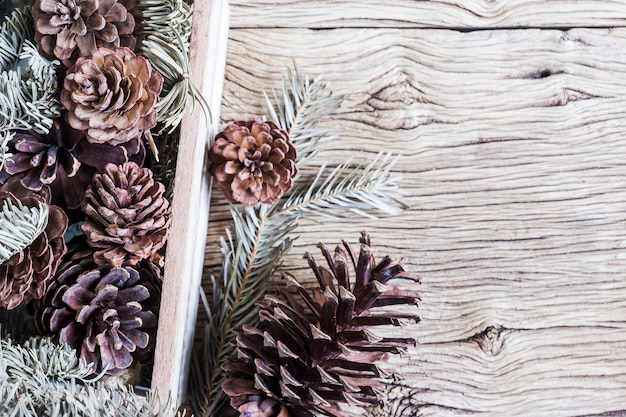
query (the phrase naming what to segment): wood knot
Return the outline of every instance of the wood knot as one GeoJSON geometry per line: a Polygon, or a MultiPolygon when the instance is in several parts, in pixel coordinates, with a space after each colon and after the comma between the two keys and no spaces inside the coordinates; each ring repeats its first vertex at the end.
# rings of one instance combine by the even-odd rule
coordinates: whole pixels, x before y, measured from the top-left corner
{"type": "Polygon", "coordinates": [[[372,107],[379,109],[394,109],[398,108],[409,109],[416,103],[427,103],[424,93],[408,78],[402,78],[380,89],[372,94],[368,102],[372,107]]]}
{"type": "Polygon", "coordinates": [[[503,334],[506,329],[502,327],[488,326],[482,332],[478,333],[472,338],[485,353],[495,356],[499,354],[503,350],[504,346],[504,334],[503,334]]]}

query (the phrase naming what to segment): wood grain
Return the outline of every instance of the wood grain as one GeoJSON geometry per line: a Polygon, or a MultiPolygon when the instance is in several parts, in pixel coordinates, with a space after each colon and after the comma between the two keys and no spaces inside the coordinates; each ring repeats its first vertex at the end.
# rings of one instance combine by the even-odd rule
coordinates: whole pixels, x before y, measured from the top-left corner
{"type": "Polygon", "coordinates": [[[180,139],[174,189],[171,210],[172,221],[166,254],[166,261],[155,353],[155,362],[152,378],[152,387],[162,399],[168,395],[174,404],[179,404],[185,399],[191,350],[194,335],[202,271],[209,211],[210,183],[206,174],[206,156],[209,142],[217,128],[224,75],[228,29],[228,5],[226,0],[195,0],[190,53],[190,76],[206,98],[215,118],[209,124],[199,109],[187,116],[180,127],[180,139]]]}
{"type": "Polygon", "coordinates": [[[601,1],[595,0],[462,0],[381,0],[375,1],[327,0],[232,0],[232,28],[326,28],[349,27],[396,27],[445,28],[479,29],[488,28],[528,28],[614,27],[626,25],[626,1],[622,0],[601,1]]]}
{"type": "MultiPolygon", "coordinates": [[[[577,416],[624,415],[626,408],[626,258],[626,161],[623,154],[626,147],[626,29],[609,29],[459,31],[375,28],[320,30],[299,29],[231,30],[222,113],[223,122],[264,113],[262,92],[278,86],[284,70],[294,59],[303,74],[323,74],[346,99],[337,114],[322,123],[345,127],[340,139],[328,144],[304,172],[303,179],[325,160],[335,165],[350,156],[359,161],[369,161],[380,150],[403,155],[393,171],[402,177],[409,208],[402,216],[369,220],[356,217],[346,220],[306,219],[295,232],[299,237],[283,267],[301,278],[313,279],[301,258],[305,250],[314,251],[318,240],[333,246],[343,238],[356,243],[360,229],[370,230],[376,255],[406,256],[408,268],[423,275],[421,323],[407,329],[421,341],[408,357],[394,359],[391,364],[406,371],[403,390],[394,390],[380,416],[577,416]]],[[[205,265],[210,270],[220,263],[215,241],[229,220],[222,197],[214,193],[205,265]]]]}

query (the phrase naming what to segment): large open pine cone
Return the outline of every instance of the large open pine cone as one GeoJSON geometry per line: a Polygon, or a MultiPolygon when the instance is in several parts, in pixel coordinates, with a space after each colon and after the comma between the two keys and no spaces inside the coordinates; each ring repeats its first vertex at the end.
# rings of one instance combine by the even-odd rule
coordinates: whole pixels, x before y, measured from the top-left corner
{"type": "Polygon", "coordinates": [[[58,59],[67,67],[71,66],[79,56],[90,56],[100,47],[113,48],[121,46],[125,46],[135,50],[137,42],[134,32],[136,28],[135,14],[140,12],[133,10],[136,0],[35,0],[32,10],[36,30],[35,39],[45,56],[50,59],[58,59]]]}
{"type": "Polygon", "coordinates": [[[151,171],[132,162],[119,166],[108,164],[104,173],[94,175],[92,185],[87,191],[81,208],[88,217],[81,227],[87,238],[88,245],[96,249],[94,259],[96,263],[118,266],[125,262],[134,264],[151,256],[166,243],[171,220],[167,213],[170,204],[164,196],[165,186],[154,179],[151,171]]]}
{"type": "Polygon", "coordinates": [[[59,100],[67,110],[66,119],[71,126],[85,132],[89,141],[96,143],[107,143],[111,145],[117,145],[139,137],[143,132],[154,127],[157,121],[156,104],[163,85],[163,78],[160,73],[153,71],[150,62],[142,56],[136,56],[129,48],[117,48],[113,50],[99,47],[91,57],[82,57],[67,71],[59,100]]]}
{"type": "Polygon", "coordinates": [[[74,129],[62,120],[55,120],[48,134],[40,134],[34,131],[16,131],[8,144],[10,155],[0,172],[0,183],[4,183],[13,176],[19,176],[23,185],[30,190],[39,191],[44,186],[49,186],[52,194],[52,203],[72,209],[78,208],[83,200],[87,188],[95,172],[103,172],[107,163],[121,164],[130,160],[143,165],[145,149],[141,140],[137,138],[118,146],[92,143],[88,141],[82,131],[74,129]]]}
{"type": "MultiPolygon", "coordinates": [[[[31,244],[20,250],[0,265],[0,308],[12,309],[21,304],[27,303],[34,299],[39,299],[43,297],[46,291],[48,283],[53,279],[61,260],[67,249],[64,240],[64,234],[68,225],[67,217],[61,208],[47,204],[49,200],[46,189],[40,194],[36,194],[22,187],[18,180],[9,182],[0,189],[0,211],[5,210],[8,203],[15,207],[34,208],[42,204],[47,205],[48,219],[44,230],[31,244]]],[[[5,230],[5,225],[1,225],[0,229],[5,230]]],[[[9,244],[5,240],[2,244],[9,244]]],[[[4,220],[10,221],[10,217],[4,220]]]]}
{"type": "Polygon", "coordinates": [[[86,363],[93,363],[96,371],[105,370],[112,375],[117,374],[128,368],[134,361],[144,359],[154,345],[160,297],[160,274],[156,267],[147,261],[134,265],[125,265],[121,267],[98,266],[89,258],[80,262],[68,261],[61,268],[57,278],[52,282],[48,291],[36,308],[35,320],[37,328],[44,334],[53,335],[58,342],[68,344],[77,350],[86,363]]]}
{"type": "Polygon", "coordinates": [[[399,261],[385,256],[377,265],[371,250],[369,235],[364,232],[361,239],[361,250],[358,259],[346,241],[335,249],[334,258],[324,246],[320,246],[329,265],[328,269],[317,265],[311,255],[306,255],[320,286],[308,292],[292,275],[285,275],[310,310],[308,315],[293,294],[285,292],[283,298],[268,295],[259,306],[260,327],[245,326],[237,331],[237,356],[225,364],[226,380],[222,387],[231,398],[231,403],[244,417],[312,417],[319,415],[340,417],[349,416],[339,407],[342,403],[364,406],[378,403],[381,385],[379,377],[388,375],[375,362],[386,358],[388,353],[401,353],[416,342],[411,338],[384,338],[373,334],[367,329],[381,325],[402,325],[410,321],[419,321],[418,315],[398,313],[382,307],[406,304],[417,305],[420,298],[416,292],[400,290],[388,281],[399,278],[420,281],[416,275],[405,272],[399,261]],[[356,272],[354,280],[349,280],[348,265],[351,261],[356,272]]]}
{"type": "Polygon", "coordinates": [[[270,205],[293,187],[293,178],[298,171],[295,161],[297,156],[296,151],[289,139],[288,133],[280,128],[272,121],[264,122],[258,118],[247,121],[238,120],[230,124],[221,132],[216,135],[215,141],[209,153],[210,166],[208,171],[216,178],[216,184],[229,201],[240,202],[246,206],[253,206],[260,202],[270,205]]]}

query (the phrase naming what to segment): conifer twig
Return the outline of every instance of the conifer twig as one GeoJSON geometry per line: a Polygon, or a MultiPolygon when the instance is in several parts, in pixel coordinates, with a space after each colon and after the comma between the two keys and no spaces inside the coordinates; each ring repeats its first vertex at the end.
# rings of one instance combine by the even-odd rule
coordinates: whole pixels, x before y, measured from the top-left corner
{"type": "Polygon", "coordinates": [[[33,43],[33,30],[34,26],[29,8],[18,8],[13,11],[0,26],[0,131],[23,129],[32,129],[40,133],[47,133],[52,125],[52,120],[60,116],[61,112],[61,105],[58,99],[58,85],[56,77],[56,69],[57,61],[49,61],[41,57],[33,43]]]}
{"type": "MultiPolygon", "coordinates": [[[[371,210],[394,214],[399,211],[401,193],[397,185],[397,179],[388,175],[394,161],[389,155],[379,155],[373,162],[365,166],[350,167],[347,163],[328,173],[323,166],[314,182],[298,189],[282,204],[260,205],[255,208],[246,208],[243,212],[232,206],[233,227],[221,241],[220,247],[224,258],[219,278],[213,278],[213,304],[205,303],[209,319],[206,323],[202,346],[195,352],[192,370],[192,397],[196,413],[205,417],[220,416],[222,408],[228,399],[220,387],[224,379],[220,366],[234,351],[234,335],[232,330],[245,324],[254,325],[258,317],[255,303],[266,293],[268,283],[294,241],[290,235],[303,214],[317,213],[321,207],[339,217],[348,212],[371,216],[371,210]]],[[[333,97],[319,77],[313,80],[300,76],[296,70],[289,73],[289,82],[283,80],[282,101],[275,98],[276,103],[270,102],[270,116],[278,121],[282,128],[287,130],[301,157],[306,159],[314,155],[319,144],[333,138],[329,133],[336,132],[335,128],[317,128],[320,118],[339,108],[340,98],[333,97]]]]}
{"type": "Polygon", "coordinates": [[[150,404],[150,399],[137,396],[130,387],[102,382],[104,373],[94,376],[92,365],[80,362],[76,351],[67,345],[53,343],[49,338],[34,337],[21,344],[17,344],[7,335],[0,340],[0,415],[5,416],[26,417],[37,416],[60,417],[113,417],[124,416],[169,417],[175,415],[175,409],[168,403],[162,405],[156,410],[150,404]]]}
{"type": "Polygon", "coordinates": [[[158,120],[162,127],[158,134],[165,132],[172,133],[179,126],[187,109],[187,97],[191,98],[192,106],[199,105],[207,119],[210,120],[210,110],[207,102],[198,88],[189,77],[189,59],[188,50],[190,45],[191,29],[192,7],[183,0],[139,0],[138,7],[144,15],[146,39],[142,43],[141,54],[149,60],[155,69],[164,76],[164,86],[158,106],[158,120]]]}

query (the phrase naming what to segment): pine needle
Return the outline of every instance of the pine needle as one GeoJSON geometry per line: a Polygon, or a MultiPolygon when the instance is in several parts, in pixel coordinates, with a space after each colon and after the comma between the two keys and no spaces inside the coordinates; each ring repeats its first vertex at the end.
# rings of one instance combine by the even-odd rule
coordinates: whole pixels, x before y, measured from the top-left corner
{"type": "Polygon", "coordinates": [[[247,208],[242,212],[231,206],[233,224],[232,231],[226,231],[226,238],[220,239],[220,246],[224,259],[219,283],[213,278],[213,303],[207,312],[210,318],[205,327],[203,349],[194,356],[194,370],[202,369],[202,372],[192,371],[192,378],[196,381],[192,385],[192,396],[197,414],[205,416],[214,416],[222,408],[228,398],[221,389],[223,378],[220,366],[234,351],[234,335],[231,330],[245,324],[254,323],[257,316],[255,303],[261,298],[266,291],[267,284],[272,276],[280,266],[280,262],[286,252],[291,248],[292,240],[288,236],[295,226],[295,222],[268,221],[268,215],[274,207],[262,204],[257,208],[247,208]],[[193,392],[195,386],[201,390],[193,392]]]}
{"type": "Polygon", "coordinates": [[[138,9],[142,11],[145,21],[145,27],[146,39],[142,42],[141,54],[151,62],[154,69],[164,77],[164,85],[158,105],[158,121],[162,127],[158,134],[165,132],[172,133],[179,126],[186,112],[187,97],[191,98],[193,111],[196,105],[200,106],[207,120],[210,120],[210,110],[207,102],[198,88],[189,77],[189,60],[188,51],[190,46],[192,9],[184,0],[139,0],[138,9]]]}
{"type": "Polygon", "coordinates": [[[7,159],[11,157],[12,155],[8,146],[8,143],[14,138],[14,133],[9,131],[0,131],[0,170],[2,170],[7,159]]]}
{"type": "Polygon", "coordinates": [[[14,255],[32,244],[35,240],[46,228],[48,221],[48,209],[46,204],[41,203],[36,207],[31,208],[23,206],[18,200],[17,205],[13,204],[10,200],[6,199],[0,209],[0,264],[4,263],[14,255]]]}
{"type": "Polygon", "coordinates": [[[298,165],[302,165],[306,161],[315,155],[318,145],[336,138],[332,133],[336,133],[342,130],[336,127],[330,128],[318,127],[319,121],[330,114],[334,113],[339,107],[344,97],[334,96],[328,84],[324,82],[322,75],[312,79],[306,76],[302,76],[294,65],[294,69],[288,69],[287,78],[282,80],[281,96],[280,100],[276,91],[272,92],[272,100],[265,94],[266,104],[268,108],[270,118],[278,123],[282,129],[287,131],[298,153],[298,165]]]}
{"type": "Polygon", "coordinates": [[[371,163],[365,166],[351,167],[350,161],[338,166],[328,173],[325,162],[310,185],[299,188],[292,192],[280,209],[273,212],[272,217],[283,217],[300,216],[309,212],[332,219],[348,217],[353,214],[375,219],[374,211],[379,211],[389,215],[395,215],[400,214],[405,206],[400,199],[407,194],[398,185],[399,178],[391,176],[390,172],[399,157],[392,158],[390,153],[379,153],[371,163]]]}
{"type": "Polygon", "coordinates": [[[57,61],[49,61],[41,57],[33,43],[33,30],[34,26],[29,8],[18,8],[9,15],[0,28],[0,131],[33,129],[39,133],[47,133],[52,125],[52,120],[60,116],[62,107],[58,99],[58,86],[56,76],[56,69],[57,61]]]}
{"type": "Polygon", "coordinates": [[[144,416],[148,417],[173,416],[175,412],[171,404],[165,404],[157,410],[153,409],[148,398],[144,398],[135,394],[130,387],[105,383],[100,380],[103,374],[94,376],[92,366],[80,361],[75,350],[66,345],[55,344],[48,338],[31,338],[23,344],[14,343],[10,337],[4,336],[0,342],[0,415],[20,417],[32,416],[65,417],[93,417],[144,416]]]}

